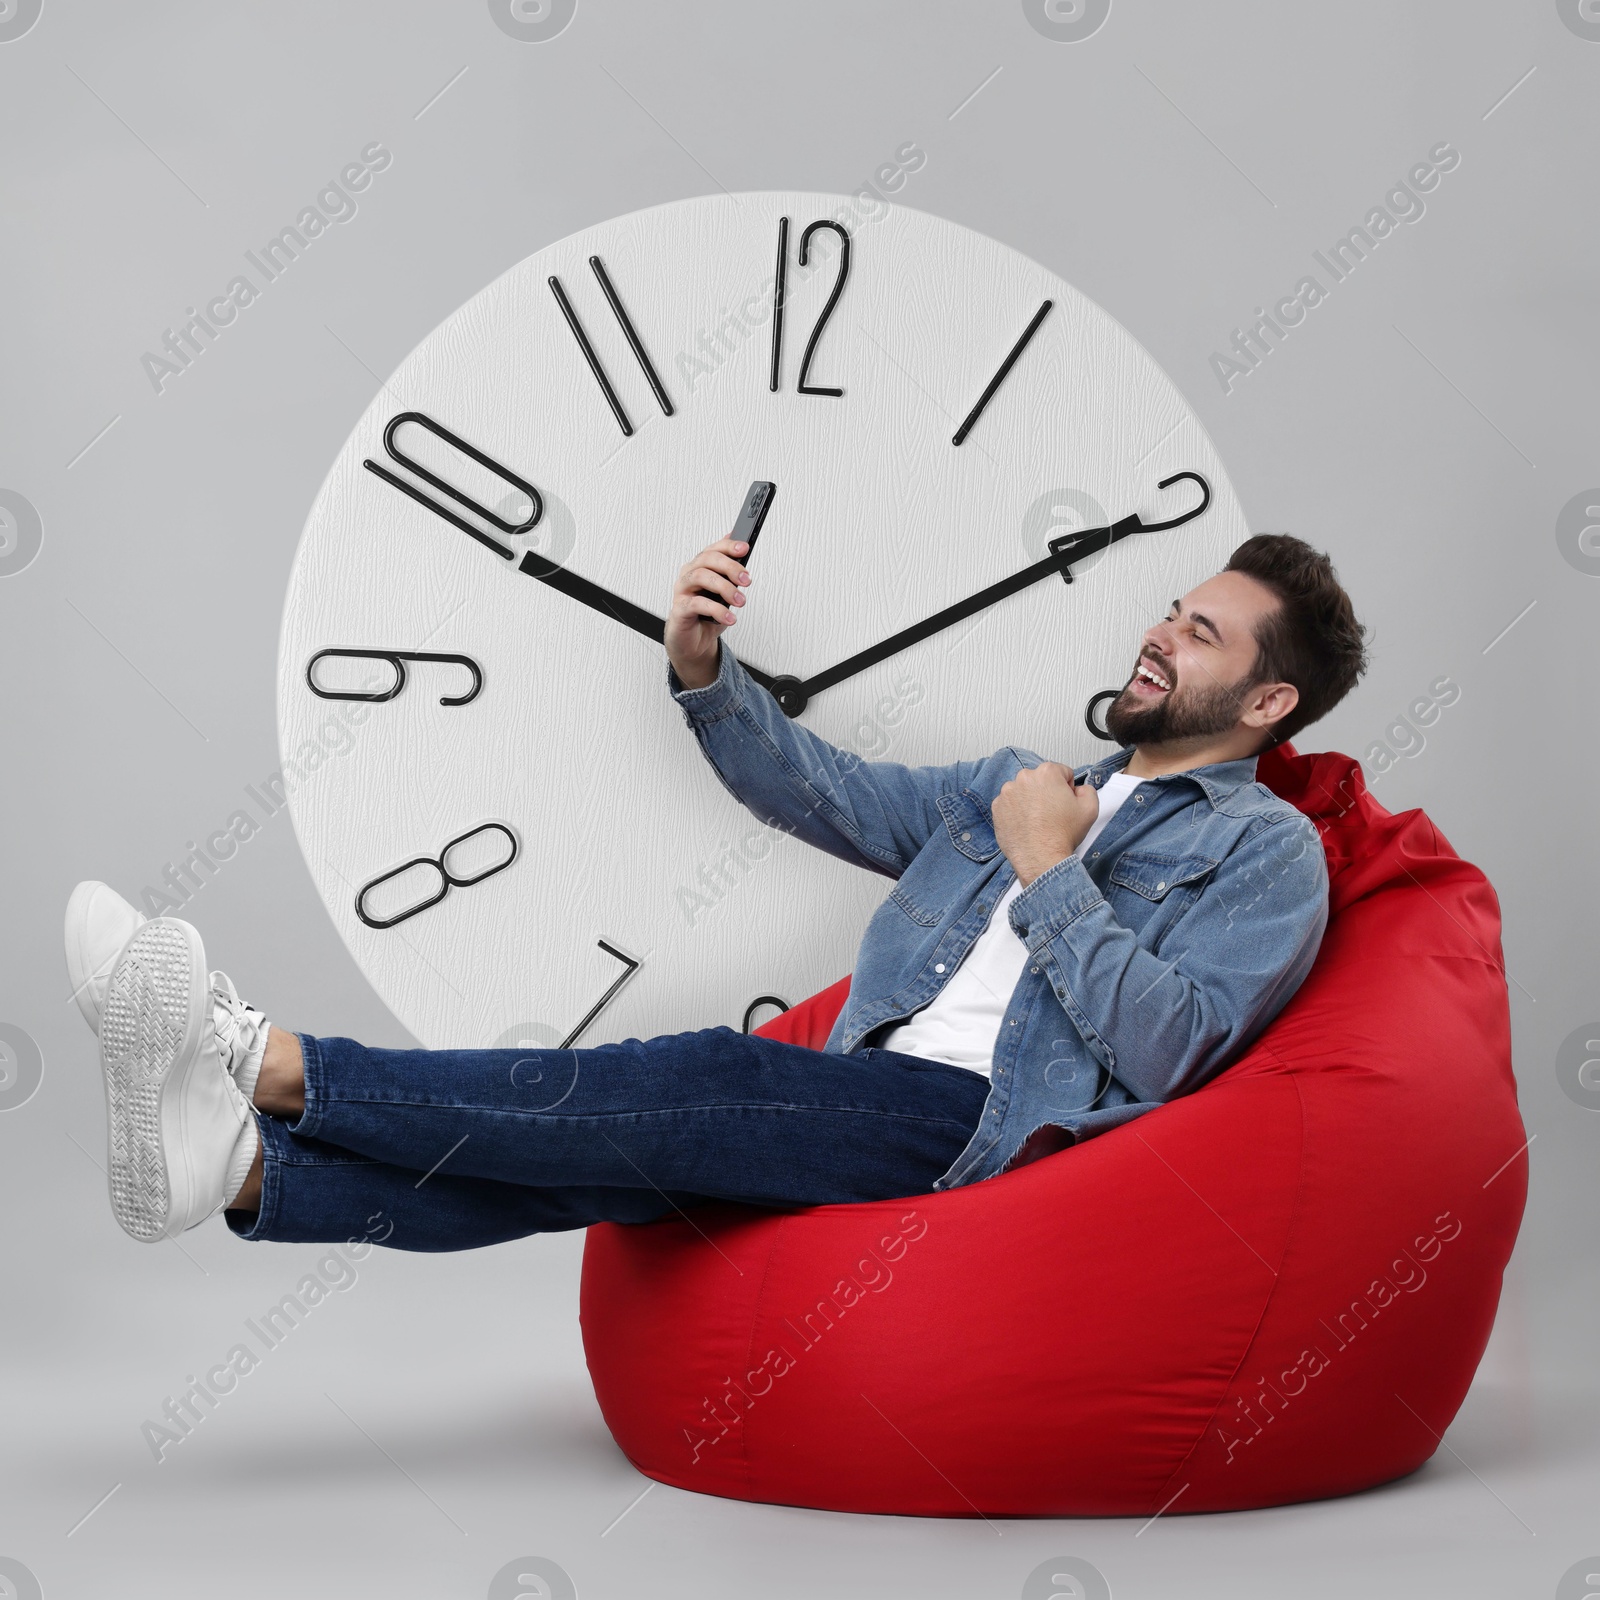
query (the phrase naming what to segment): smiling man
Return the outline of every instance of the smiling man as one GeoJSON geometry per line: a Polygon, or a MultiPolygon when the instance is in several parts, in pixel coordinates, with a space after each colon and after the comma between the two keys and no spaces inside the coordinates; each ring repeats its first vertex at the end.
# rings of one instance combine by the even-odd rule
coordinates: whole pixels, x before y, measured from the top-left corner
{"type": "Polygon", "coordinates": [[[79,1006],[98,1035],[107,1097],[112,1211],[131,1236],[154,1243],[222,1211],[241,1238],[329,1242],[370,1235],[380,1218],[389,1248],[453,1251],[604,1220],[645,1223],[717,1198],[778,1207],[898,1197],[980,1181],[1108,1130],[1211,1080],[1267,1026],[1309,973],[1327,922],[1327,869],[1314,825],[1255,779],[1257,755],[1331,711],[1365,671],[1364,631],[1326,556],[1290,535],[1257,535],[1146,630],[1105,723],[1120,747],[1100,762],[1074,770],[1013,747],[939,767],[863,761],[791,720],[724,642],[753,580],[735,540],[716,541],[680,569],[666,626],[667,687],[724,788],[761,820],[895,883],[863,933],[846,1003],[820,1052],[720,1027],[577,1049],[395,1051],[270,1027],[207,962],[198,931],[178,918],[146,919],[102,883],[81,883],[67,908],[67,960],[79,1006]]]}

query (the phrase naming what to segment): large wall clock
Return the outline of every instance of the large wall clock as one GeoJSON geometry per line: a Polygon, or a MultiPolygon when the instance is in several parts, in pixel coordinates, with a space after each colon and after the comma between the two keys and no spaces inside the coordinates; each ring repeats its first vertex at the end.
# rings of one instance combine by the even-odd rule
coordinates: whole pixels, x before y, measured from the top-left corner
{"type": "Polygon", "coordinates": [[[837,194],[761,192],[686,200],[600,223],[524,259],[442,322],[383,385],[335,461],[307,519],[287,591],[278,679],[280,733],[294,821],[307,864],[349,950],[397,1017],[428,1046],[591,1043],[744,1022],[756,996],[796,1001],[850,970],[864,926],[891,886],[757,821],[720,785],[667,691],[664,649],[651,636],[683,561],[728,530],[752,479],[779,486],[750,566],[758,581],[727,640],[744,664],[788,685],[793,713],[822,736],[869,759],[939,764],[1012,744],[1072,765],[1104,754],[1082,720],[1089,696],[1128,677],[1140,631],[1221,564],[1249,531],[1211,444],[1180,392],[1120,324],[1038,263],[965,227],[903,207],[862,222],[837,194]],[[828,669],[1049,556],[1051,539],[1139,514],[1150,523],[1188,511],[1200,496],[1181,471],[1204,477],[1211,503],[1183,526],[1129,537],[952,625],[819,689],[828,669]],[[358,721],[347,751],[322,758],[328,717],[358,721]]]}

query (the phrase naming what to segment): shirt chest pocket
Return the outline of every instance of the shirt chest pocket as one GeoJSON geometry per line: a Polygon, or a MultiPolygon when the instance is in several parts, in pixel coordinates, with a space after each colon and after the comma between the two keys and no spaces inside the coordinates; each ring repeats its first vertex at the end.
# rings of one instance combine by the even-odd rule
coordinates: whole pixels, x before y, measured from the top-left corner
{"type": "Polygon", "coordinates": [[[998,852],[998,845],[989,808],[967,790],[940,796],[937,803],[945,822],[950,844],[963,856],[976,863],[986,863],[998,852]]]}
{"type": "Polygon", "coordinates": [[[979,877],[972,869],[993,860],[999,849],[988,807],[966,790],[940,796],[937,803],[947,829],[942,841],[936,836],[929,844],[940,844],[940,849],[924,848],[908,871],[903,875],[889,899],[901,912],[926,929],[939,925],[956,899],[979,877]],[[942,847],[947,843],[955,853],[942,847]]]}
{"type": "Polygon", "coordinates": [[[1140,940],[1149,950],[1194,901],[1218,864],[1215,859],[1196,855],[1181,856],[1152,850],[1124,850],[1109,873],[1107,899],[1119,921],[1133,932],[1146,936],[1140,940]]]}

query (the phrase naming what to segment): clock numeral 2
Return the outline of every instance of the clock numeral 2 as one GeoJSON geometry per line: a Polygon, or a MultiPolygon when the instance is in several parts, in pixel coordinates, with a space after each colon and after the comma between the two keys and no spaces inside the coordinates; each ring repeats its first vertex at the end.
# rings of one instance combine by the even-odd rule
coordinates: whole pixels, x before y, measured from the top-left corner
{"type": "MultiPolygon", "coordinates": [[[[548,283],[565,318],[624,435],[632,437],[634,429],[575,309],[556,275],[550,275],[548,283]]],[[[647,353],[599,257],[589,257],[589,263],[611,308],[665,415],[674,415],[673,406],[647,353]]]]}
{"type": "MultiPolygon", "coordinates": [[[[803,355],[797,387],[797,393],[842,397],[843,389],[808,386],[807,377],[818,340],[840,297],[849,274],[851,241],[849,234],[841,224],[829,219],[819,219],[808,225],[802,234],[798,254],[798,265],[807,266],[809,242],[818,228],[836,232],[842,242],[839,269],[832,291],[812,332],[803,355]]],[[[783,316],[786,297],[787,244],[789,220],[786,216],[779,219],[778,255],[774,286],[773,332],[769,387],[775,394],[781,387],[783,316]]]]}

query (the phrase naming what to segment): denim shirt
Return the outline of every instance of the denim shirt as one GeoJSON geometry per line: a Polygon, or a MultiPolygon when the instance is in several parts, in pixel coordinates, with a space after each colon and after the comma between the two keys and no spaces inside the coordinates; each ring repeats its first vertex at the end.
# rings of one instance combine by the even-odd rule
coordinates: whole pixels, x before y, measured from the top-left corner
{"type": "MultiPolygon", "coordinates": [[[[1149,778],[1126,798],[1082,860],[1076,852],[1041,872],[1014,898],[1007,915],[1029,958],[998,1025],[990,1090],[979,1128],[934,1189],[965,1185],[1005,1171],[1035,1131],[1050,1126],[1081,1142],[1203,1085],[1243,1052],[1290,999],[1310,970],[1328,921],[1327,866],[1319,834],[1307,816],[1256,781],[1252,756],[1149,778]]],[[[747,674],[722,637],[718,677],[703,688],[686,689],[668,663],[668,688],[725,789],[759,820],[896,882],[865,928],[845,1003],[823,1048],[845,1055],[879,1042],[885,1030],[929,1004],[952,977],[1016,875],[996,840],[989,806],[1007,780],[1046,759],[1009,745],[986,757],[920,767],[860,758],[790,720],[768,691],[747,674]]],[[[1073,772],[1097,788],[1132,759],[1132,745],[1073,772]]]]}

